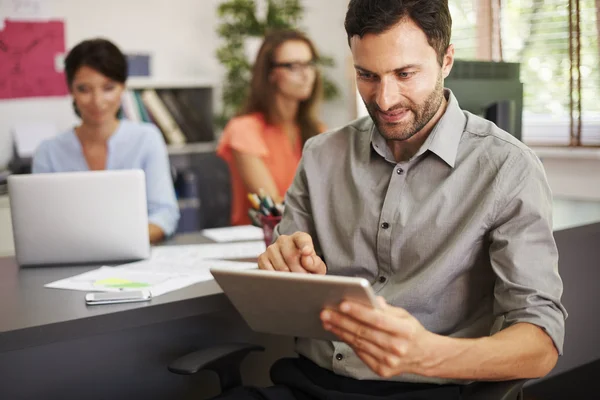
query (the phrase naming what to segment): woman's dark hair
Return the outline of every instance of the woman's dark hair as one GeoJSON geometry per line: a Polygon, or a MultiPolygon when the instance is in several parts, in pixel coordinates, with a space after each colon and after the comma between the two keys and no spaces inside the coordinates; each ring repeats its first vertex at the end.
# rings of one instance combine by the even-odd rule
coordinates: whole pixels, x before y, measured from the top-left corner
{"type": "MultiPolygon", "coordinates": [[[[70,91],[77,72],[80,68],[86,66],[95,70],[115,81],[123,84],[126,82],[128,67],[126,58],[117,46],[108,40],[100,38],[86,40],[81,42],[71,49],[65,60],[65,71],[67,83],[70,91]]],[[[75,113],[80,116],[75,103],[73,103],[75,113]]]]}
{"type": "Polygon", "coordinates": [[[350,0],[345,20],[345,26],[349,44],[352,37],[357,35],[361,38],[367,34],[380,34],[390,29],[404,19],[408,18],[415,22],[423,31],[427,37],[429,45],[435,49],[438,55],[438,61],[442,66],[444,56],[450,44],[452,21],[448,5],[448,0],[350,0]]]}
{"type": "Polygon", "coordinates": [[[120,83],[125,83],[127,76],[127,62],[125,56],[115,44],[105,39],[98,38],[83,41],[76,45],[68,54],[65,60],[65,72],[68,85],[70,89],[76,73],[82,66],[87,66],[101,73],[107,77],[120,83]]]}
{"type": "MultiPolygon", "coordinates": [[[[289,41],[301,41],[307,44],[311,51],[313,60],[318,61],[318,54],[314,45],[303,33],[295,30],[278,30],[267,33],[260,48],[255,62],[253,66],[250,90],[245,106],[240,115],[259,112],[264,116],[267,123],[272,124],[277,123],[278,118],[275,100],[276,89],[269,79],[275,61],[275,53],[281,45],[289,41]]],[[[299,126],[303,143],[320,132],[320,125],[317,115],[317,108],[322,96],[322,79],[317,69],[313,90],[310,97],[299,104],[296,121],[299,126]]]]}

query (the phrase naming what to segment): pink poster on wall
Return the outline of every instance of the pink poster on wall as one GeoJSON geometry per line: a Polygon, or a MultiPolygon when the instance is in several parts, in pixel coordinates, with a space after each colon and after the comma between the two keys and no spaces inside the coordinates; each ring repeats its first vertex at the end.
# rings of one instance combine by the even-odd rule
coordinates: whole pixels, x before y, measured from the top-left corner
{"type": "Polygon", "coordinates": [[[11,99],[33,97],[60,96],[68,94],[68,90],[62,70],[57,71],[57,58],[65,54],[64,21],[20,22],[7,20],[0,32],[0,99],[11,99]]]}

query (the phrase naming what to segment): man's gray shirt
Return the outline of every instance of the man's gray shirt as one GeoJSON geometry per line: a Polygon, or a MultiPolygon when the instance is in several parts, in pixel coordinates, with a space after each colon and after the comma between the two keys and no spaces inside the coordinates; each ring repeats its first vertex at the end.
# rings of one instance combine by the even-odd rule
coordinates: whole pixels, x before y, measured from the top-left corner
{"type": "MultiPolygon", "coordinates": [[[[528,147],[487,120],[461,110],[455,97],[446,89],[448,104],[445,113],[416,155],[408,161],[397,163],[391,151],[369,117],[360,119],[346,126],[310,139],[306,144],[296,177],[286,196],[285,214],[275,233],[290,235],[297,231],[307,232],[312,236],[317,252],[327,264],[327,274],[362,277],[369,281],[377,294],[383,296],[390,304],[406,309],[430,332],[458,338],[475,338],[489,335],[516,323],[527,322],[543,328],[553,340],[558,351],[562,353],[566,312],[561,304],[562,282],[558,272],[558,255],[552,231],[552,198],[541,163],[528,147]]],[[[296,347],[298,352],[337,374],[362,379],[380,379],[343,343],[298,338],[296,347]]],[[[394,380],[443,383],[449,380],[402,374],[394,380]]]]}

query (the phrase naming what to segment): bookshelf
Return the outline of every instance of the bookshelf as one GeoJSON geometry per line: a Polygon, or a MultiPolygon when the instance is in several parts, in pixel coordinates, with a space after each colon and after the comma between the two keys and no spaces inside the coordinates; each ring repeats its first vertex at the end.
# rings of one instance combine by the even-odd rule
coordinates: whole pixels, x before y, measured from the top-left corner
{"type": "MultiPolygon", "coordinates": [[[[162,131],[167,147],[170,164],[174,178],[174,184],[181,216],[177,230],[178,233],[196,231],[212,223],[208,211],[201,211],[202,202],[206,208],[215,188],[205,187],[203,176],[219,175],[219,171],[205,161],[216,158],[215,152],[217,145],[213,121],[213,83],[196,79],[179,79],[166,81],[152,80],[145,78],[130,78],[127,84],[127,90],[122,101],[125,117],[130,119],[153,123],[162,131]]],[[[228,212],[223,214],[211,217],[228,219],[228,212]]]]}
{"type": "Polygon", "coordinates": [[[212,99],[213,95],[212,82],[195,79],[183,79],[168,81],[160,81],[141,78],[131,78],[127,84],[127,89],[123,95],[123,118],[135,121],[154,123],[162,132],[170,153],[177,154],[184,152],[204,151],[208,146],[198,146],[199,143],[211,143],[215,141],[212,99]]]}

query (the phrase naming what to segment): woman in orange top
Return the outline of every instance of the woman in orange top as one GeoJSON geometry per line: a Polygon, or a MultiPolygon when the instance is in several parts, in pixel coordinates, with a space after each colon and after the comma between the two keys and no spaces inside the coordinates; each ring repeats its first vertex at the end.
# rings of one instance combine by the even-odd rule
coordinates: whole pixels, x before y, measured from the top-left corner
{"type": "Polygon", "coordinates": [[[291,31],[275,31],[266,36],[259,51],[253,69],[250,92],[243,112],[228,123],[224,130],[216,153],[229,163],[232,181],[232,225],[249,224],[248,210],[251,206],[246,194],[257,193],[261,188],[276,202],[281,202],[294,177],[301,156],[302,146],[306,140],[322,131],[323,126],[316,117],[317,106],[322,94],[321,78],[316,66],[318,55],[312,42],[301,32],[291,31]]]}

